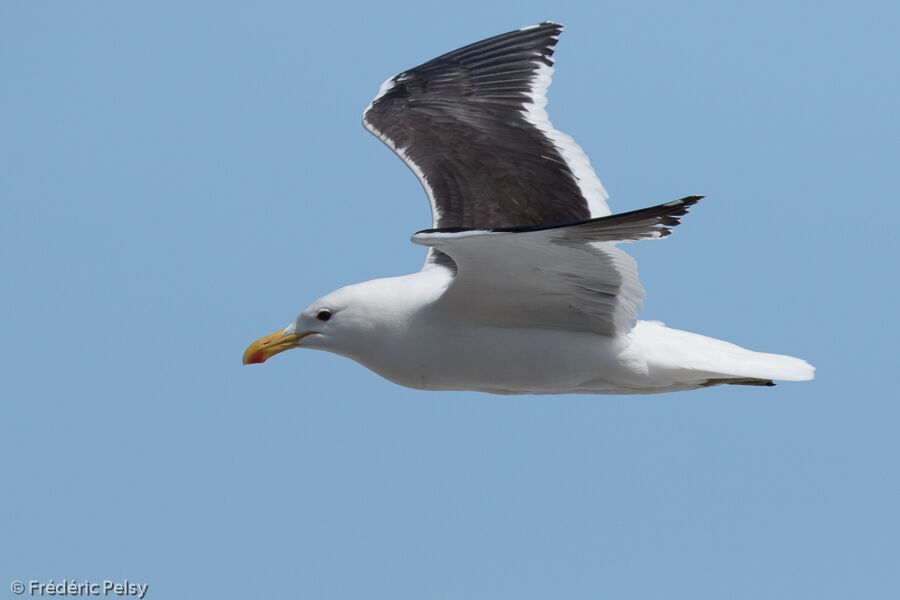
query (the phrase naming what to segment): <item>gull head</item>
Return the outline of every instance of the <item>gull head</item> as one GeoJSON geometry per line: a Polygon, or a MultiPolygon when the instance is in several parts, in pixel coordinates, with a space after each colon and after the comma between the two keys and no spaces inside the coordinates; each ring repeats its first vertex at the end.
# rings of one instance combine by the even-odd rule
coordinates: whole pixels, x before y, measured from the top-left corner
{"type": "Polygon", "coordinates": [[[287,327],[259,339],[249,345],[243,355],[243,364],[259,364],[284,351],[295,348],[310,348],[328,351],[353,358],[362,354],[378,351],[378,347],[394,334],[403,329],[419,307],[418,294],[410,294],[416,287],[408,276],[370,281],[341,288],[313,302],[287,327]]]}

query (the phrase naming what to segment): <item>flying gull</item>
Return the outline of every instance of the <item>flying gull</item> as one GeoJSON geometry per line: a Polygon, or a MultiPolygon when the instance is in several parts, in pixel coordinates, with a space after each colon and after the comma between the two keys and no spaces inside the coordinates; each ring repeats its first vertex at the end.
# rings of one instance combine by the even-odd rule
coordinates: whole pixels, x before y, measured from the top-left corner
{"type": "Polygon", "coordinates": [[[349,357],[398,385],[427,390],[472,390],[501,394],[639,394],[695,389],[719,384],[774,385],[773,380],[810,380],[815,368],[799,358],[751,351],[723,341],[666,327],[661,322],[636,320],[645,296],[634,260],[616,245],[625,242],[666,237],[701,196],[691,196],[642,210],[610,215],[606,193],[582,150],[569,136],[554,129],[545,113],[545,94],[551,79],[554,47],[563,26],[547,22],[468,45],[389,78],[364,113],[363,124],[401,158],[420,180],[432,207],[433,227],[414,234],[411,241],[429,249],[421,272],[346,286],[315,301],[286,327],[249,345],[242,362],[259,363],[291,347],[319,349],[349,357]]]}

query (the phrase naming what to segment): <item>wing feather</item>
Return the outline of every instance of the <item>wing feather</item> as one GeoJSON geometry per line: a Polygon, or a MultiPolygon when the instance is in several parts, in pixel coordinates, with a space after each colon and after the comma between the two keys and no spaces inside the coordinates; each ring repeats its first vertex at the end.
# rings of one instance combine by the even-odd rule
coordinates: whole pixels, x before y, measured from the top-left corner
{"type": "Polygon", "coordinates": [[[446,253],[458,268],[453,282],[437,302],[438,306],[489,326],[550,328],[594,332],[611,336],[625,334],[634,327],[646,293],[639,282],[636,261],[615,244],[622,242],[665,237],[700,197],[694,196],[650,208],[568,224],[474,230],[462,228],[435,229],[418,232],[411,241],[446,253]]]}
{"type": "Polygon", "coordinates": [[[562,27],[554,23],[545,23],[521,30],[510,32],[455,50],[397,75],[386,81],[363,115],[364,126],[391,148],[412,170],[422,183],[431,202],[434,228],[455,227],[482,228],[537,225],[576,221],[609,214],[605,201],[607,196],[582,150],[569,137],[553,129],[544,110],[546,89],[550,82],[553,50],[562,27]]]}

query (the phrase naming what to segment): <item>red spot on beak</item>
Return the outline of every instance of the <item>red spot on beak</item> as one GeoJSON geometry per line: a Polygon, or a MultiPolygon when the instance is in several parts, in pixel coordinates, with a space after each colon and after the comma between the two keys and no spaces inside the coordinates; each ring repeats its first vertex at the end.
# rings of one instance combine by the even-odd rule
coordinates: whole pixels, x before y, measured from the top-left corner
{"type": "Polygon", "coordinates": [[[260,364],[264,362],[267,358],[266,354],[260,350],[251,355],[247,360],[246,364],[260,364]]]}

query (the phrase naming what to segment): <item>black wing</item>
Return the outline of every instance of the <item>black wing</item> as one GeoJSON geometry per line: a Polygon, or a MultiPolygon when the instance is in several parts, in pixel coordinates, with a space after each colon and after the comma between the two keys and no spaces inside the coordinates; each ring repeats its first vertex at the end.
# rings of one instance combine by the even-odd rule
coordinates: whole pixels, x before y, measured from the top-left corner
{"type": "Polygon", "coordinates": [[[578,221],[610,214],[605,202],[607,195],[582,151],[571,138],[553,129],[544,110],[546,89],[550,82],[552,56],[562,25],[544,23],[494,37],[445,54],[389,79],[363,115],[364,125],[402,158],[421,181],[431,201],[434,228],[485,228],[538,225],[578,221]]]}

